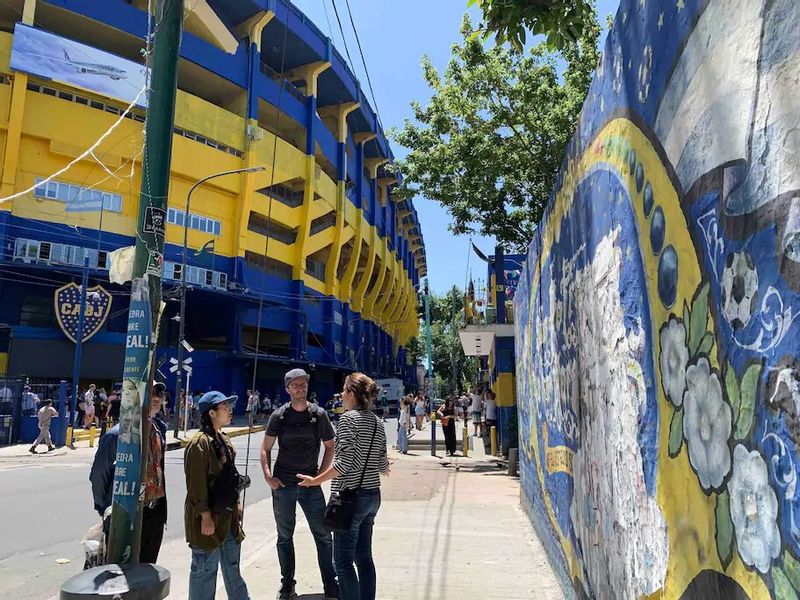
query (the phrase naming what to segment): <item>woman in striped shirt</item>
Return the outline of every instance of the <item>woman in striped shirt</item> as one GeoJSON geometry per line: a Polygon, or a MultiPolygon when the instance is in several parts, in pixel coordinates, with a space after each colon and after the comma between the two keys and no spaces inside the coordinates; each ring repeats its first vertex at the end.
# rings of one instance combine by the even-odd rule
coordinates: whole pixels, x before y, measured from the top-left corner
{"type": "Polygon", "coordinates": [[[351,529],[345,532],[333,532],[334,562],[339,582],[341,600],[374,600],[376,593],[376,574],[372,554],[372,536],[374,519],[380,506],[380,473],[389,475],[386,436],[383,424],[372,412],[378,389],[374,381],[362,373],[353,373],[345,379],[342,395],[342,401],[346,412],[341,416],[337,428],[334,459],[330,467],[315,477],[298,473],[301,487],[318,485],[333,478],[332,491],[358,489],[351,529]]]}

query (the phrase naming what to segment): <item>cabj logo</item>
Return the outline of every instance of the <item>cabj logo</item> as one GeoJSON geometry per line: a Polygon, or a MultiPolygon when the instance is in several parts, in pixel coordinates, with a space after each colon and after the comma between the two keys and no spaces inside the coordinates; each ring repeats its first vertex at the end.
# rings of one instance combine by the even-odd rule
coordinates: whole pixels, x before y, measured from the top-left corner
{"type": "MultiPolygon", "coordinates": [[[[81,309],[81,287],[74,282],[63,286],[55,291],[54,301],[57,319],[64,334],[73,342],[77,342],[78,332],[78,326],[81,309]]],[[[88,340],[99,331],[105,322],[111,309],[112,297],[105,289],[98,285],[87,289],[83,329],[83,341],[88,340]]]]}

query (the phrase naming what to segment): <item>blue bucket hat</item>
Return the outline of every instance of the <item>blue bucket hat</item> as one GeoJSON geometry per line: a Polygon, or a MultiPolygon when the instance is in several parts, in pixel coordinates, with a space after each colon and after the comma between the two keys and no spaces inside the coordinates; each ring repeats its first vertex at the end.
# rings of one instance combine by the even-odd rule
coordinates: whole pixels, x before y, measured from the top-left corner
{"type": "Polygon", "coordinates": [[[220,403],[227,402],[231,403],[238,399],[236,395],[227,396],[218,391],[211,391],[204,394],[199,400],[197,404],[198,405],[198,409],[201,413],[205,413],[212,409],[217,407],[220,403]]]}

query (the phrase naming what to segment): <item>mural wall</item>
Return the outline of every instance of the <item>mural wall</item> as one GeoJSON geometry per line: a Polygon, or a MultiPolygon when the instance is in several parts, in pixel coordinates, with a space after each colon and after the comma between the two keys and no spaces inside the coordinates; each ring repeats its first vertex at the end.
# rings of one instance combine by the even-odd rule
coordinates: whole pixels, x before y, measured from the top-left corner
{"type": "Polygon", "coordinates": [[[795,0],[623,0],[549,207],[529,251],[515,298],[517,375],[523,501],[565,586],[577,598],[779,599],[800,597],[800,455],[800,38],[800,4],[795,0]]]}

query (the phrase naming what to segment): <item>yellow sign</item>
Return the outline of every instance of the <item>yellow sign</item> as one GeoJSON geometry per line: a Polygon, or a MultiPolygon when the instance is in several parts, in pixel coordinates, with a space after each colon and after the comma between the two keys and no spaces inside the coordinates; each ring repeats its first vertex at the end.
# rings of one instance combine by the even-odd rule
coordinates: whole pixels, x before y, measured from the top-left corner
{"type": "Polygon", "coordinates": [[[543,439],[544,443],[546,468],[549,474],[561,472],[565,473],[571,476],[573,475],[573,463],[574,451],[566,446],[560,446],[548,447],[548,434],[547,423],[542,426],[543,432],[543,439]]]}

